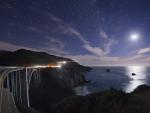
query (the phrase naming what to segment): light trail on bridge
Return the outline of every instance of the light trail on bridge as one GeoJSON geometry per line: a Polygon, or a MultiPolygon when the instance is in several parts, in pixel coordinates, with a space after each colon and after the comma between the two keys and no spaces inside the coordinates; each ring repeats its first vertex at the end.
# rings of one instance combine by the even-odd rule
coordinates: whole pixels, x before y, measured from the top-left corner
{"type": "MultiPolygon", "coordinates": [[[[34,73],[35,71],[37,76],[39,76],[39,72],[36,72],[37,71],[41,69],[48,68],[53,68],[60,69],[65,65],[70,62],[74,62],[72,61],[61,61],[54,63],[50,63],[46,65],[42,65],[24,66],[0,66],[0,113],[18,113],[18,111],[14,101],[14,96],[19,96],[18,99],[20,99],[21,104],[23,102],[22,97],[22,93],[26,93],[23,95],[26,95],[26,100],[23,101],[25,102],[27,107],[30,107],[29,96],[29,87],[33,73],[34,73]],[[7,83],[7,88],[4,88],[4,83],[6,79],[7,83]],[[20,85],[18,88],[17,84],[18,85],[17,83],[21,84],[20,85]],[[24,71],[24,73],[21,74],[21,71],[24,71]],[[10,86],[10,82],[8,81],[11,81],[11,89],[10,86]],[[20,93],[18,95],[18,89],[20,93]],[[9,107],[11,109],[6,109],[9,107]],[[24,77],[24,80],[20,80],[23,79],[24,77]],[[16,77],[19,76],[19,78],[16,77]],[[16,73],[18,72],[19,74],[16,73]],[[12,73],[14,74],[9,74],[12,73]],[[24,75],[26,76],[21,76],[24,75]],[[13,77],[16,76],[15,78],[13,77]],[[16,80],[16,84],[15,82],[16,80]],[[18,80],[20,81],[17,81],[18,80]]],[[[39,79],[41,78],[37,77],[35,77],[39,79]]]]}

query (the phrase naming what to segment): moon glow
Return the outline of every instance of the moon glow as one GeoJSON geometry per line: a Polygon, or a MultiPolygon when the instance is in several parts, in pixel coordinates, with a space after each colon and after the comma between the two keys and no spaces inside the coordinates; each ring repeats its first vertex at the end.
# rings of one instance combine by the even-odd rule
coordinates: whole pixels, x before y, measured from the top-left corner
{"type": "Polygon", "coordinates": [[[130,39],[132,41],[138,41],[140,37],[139,38],[139,34],[135,33],[133,34],[131,34],[130,39]]]}

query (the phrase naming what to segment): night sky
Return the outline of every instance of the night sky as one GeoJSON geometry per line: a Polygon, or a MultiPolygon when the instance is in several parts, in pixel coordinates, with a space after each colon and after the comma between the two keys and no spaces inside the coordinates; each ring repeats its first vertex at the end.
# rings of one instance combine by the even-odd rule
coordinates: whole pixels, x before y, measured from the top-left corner
{"type": "Polygon", "coordinates": [[[86,65],[97,65],[95,66],[104,65],[149,65],[150,59],[149,55],[150,55],[150,0],[0,0],[0,50],[8,50],[13,51],[18,49],[23,48],[39,51],[43,51],[56,55],[71,58],[80,63],[86,65]]]}

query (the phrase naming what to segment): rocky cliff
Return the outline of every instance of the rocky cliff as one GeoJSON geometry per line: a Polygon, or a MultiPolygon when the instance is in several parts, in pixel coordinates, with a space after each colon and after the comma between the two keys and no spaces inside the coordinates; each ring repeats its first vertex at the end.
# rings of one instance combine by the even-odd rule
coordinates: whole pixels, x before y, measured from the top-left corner
{"type": "Polygon", "coordinates": [[[127,94],[126,93],[122,91],[118,91],[113,89],[103,92],[96,93],[85,96],[78,96],[64,99],[64,100],[53,106],[53,113],[150,113],[150,98],[149,100],[150,94],[150,88],[149,86],[141,85],[143,86],[139,86],[134,92],[127,94]]]}
{"type": "Polygon", "coordinates": [[[34,79],[32,79],[30,87],[30,98],[31,106],[36,109],[42,112],[49,112],[49,107],[50,109],[51,105],[56,103],[62,100],[67,97],[74,96],[75,94],[74,90],[72,89],[76,86],[83,85],[86,81],[84,77],[84,71],[82,71],[79,69],[75,67],[67,66],[68,67],[64,67],[61,69],[45,69],[41,70],[41,81],[39,85],[38,86],[34,84],[34,79]]]}

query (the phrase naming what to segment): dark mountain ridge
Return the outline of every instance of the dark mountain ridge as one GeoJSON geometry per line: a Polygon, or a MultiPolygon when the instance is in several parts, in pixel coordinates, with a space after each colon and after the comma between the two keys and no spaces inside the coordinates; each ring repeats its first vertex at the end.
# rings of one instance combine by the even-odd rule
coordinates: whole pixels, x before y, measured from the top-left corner
{"type": "Polygon", "coordinates": [[[45,65],[51,63],[53,63],[64,60],[67,61],[73,61],[73,60],[65,58],[52,55],[47,54],[49,53],[41,52],[33,51],[29,50],[21,49],[13,52],[7,51],[0,51],[0,65],[3,66],[25,66],[38,64],[45,65]]]}
{"type": "Polygon", "coordinates": [[[57,56],[48,54],[49,53],[44,52],[40,52],[34,51],[23,49],[19,49],[19,50],[11,52],[9,51],[0,51],[0,66],[25,66],[42,65],[46,65],[52,63],[56,63],[62,61],[67,61],[70,63],[67,63],[66,67],[69,66],[76,67],[82,70],[85,70],[86,71],[91,69],[88,67],[83,66],[75,62],[71,59],[57,56]]]}

